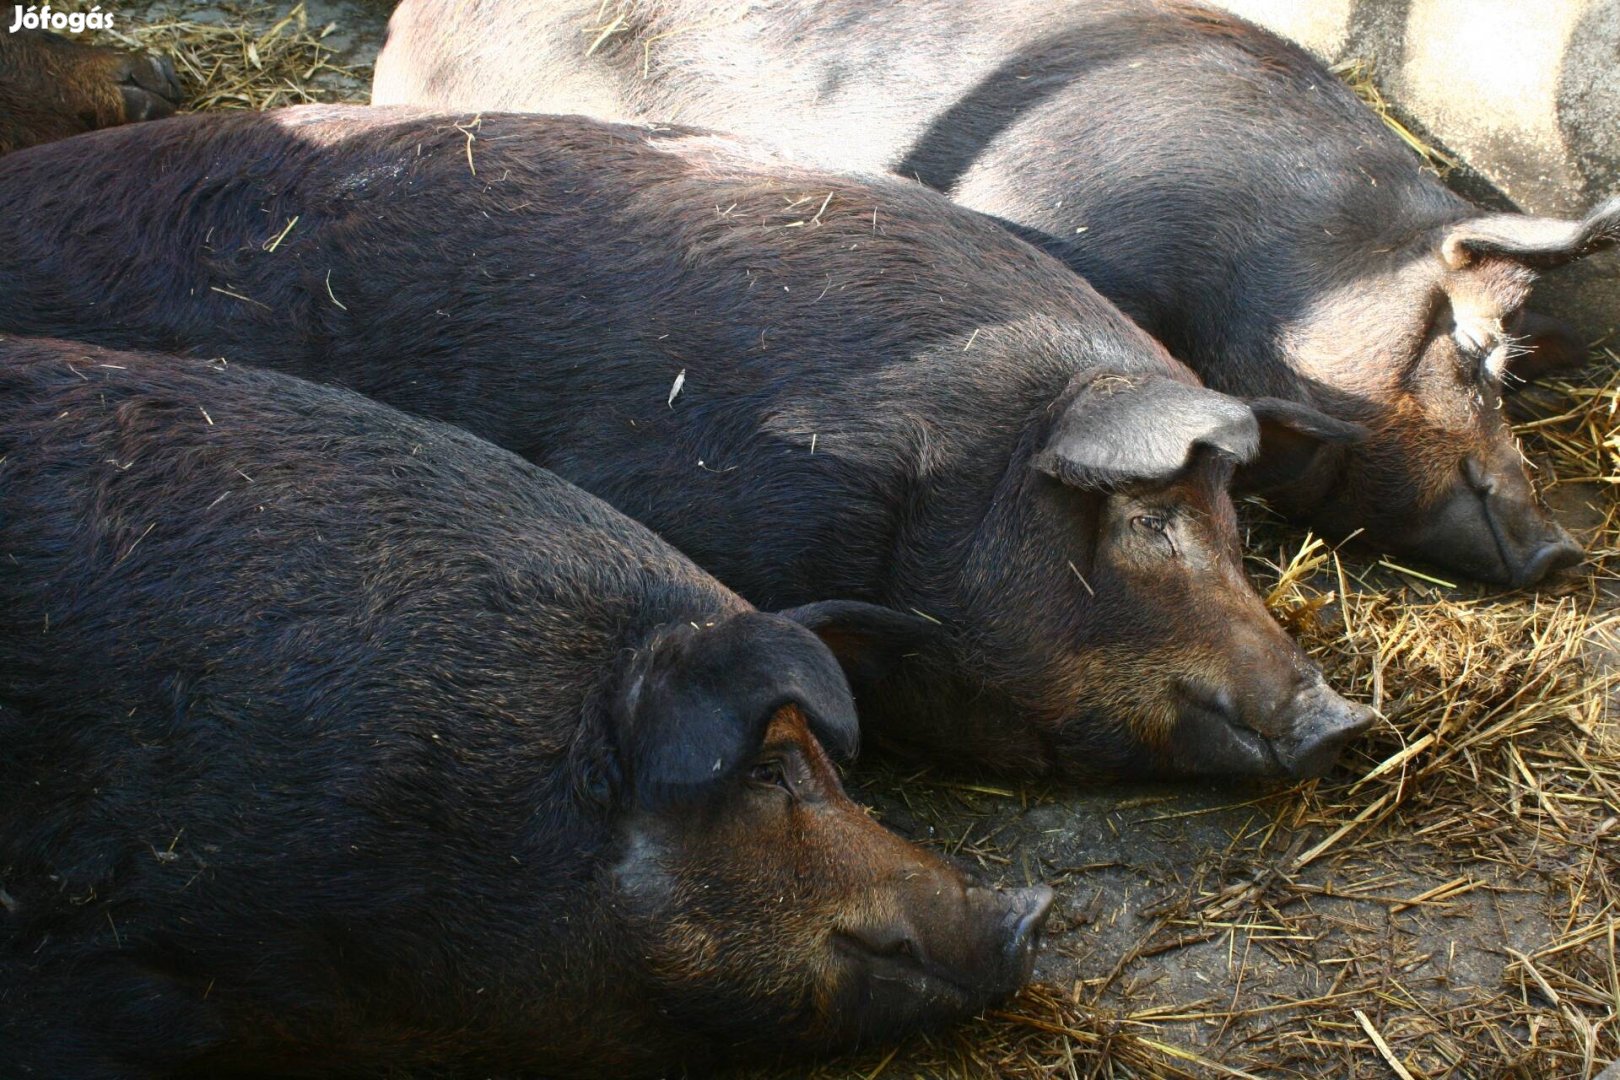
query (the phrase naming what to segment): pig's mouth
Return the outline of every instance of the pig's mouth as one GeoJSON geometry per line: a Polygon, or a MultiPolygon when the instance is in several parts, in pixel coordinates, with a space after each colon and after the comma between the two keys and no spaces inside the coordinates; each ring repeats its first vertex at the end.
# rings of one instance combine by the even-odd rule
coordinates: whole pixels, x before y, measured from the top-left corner
{"type": "Polygon", "coordinates": [[[1225,692],[1201,693],[1184,688],[1180,709],[1179,738],[1187,747],[1187,771],[1193,774],[1244,775],[1261,777],[1286,775],[1288,771],[1273,739],[1242,722],[1231,696],[1225,692]]]}
{"type": "Polygon", "coordinates": [[[998,906],[991,920],[958,924],[931,928],[930,935],[939,935],[939,944],[954,953],[947,963],[932,957],[926,940],[892,927],[838,929],[832,933],[832,945],[859,974],[867,988],[882,995],[959,1008],[975,1009],[1016,992],[1030,976],[1043,929],[1055,898],[1052,890],[1042,885],[995,894],[998,906]],[[964,955],[959,952],[964,939],[977,941],[964,955]]]}
{"type": "Polygon", "coordinates": [[[966,973],[948,969],[901,950],[874,950],[854,934],[836,930],[830,943],[844,970],[840,1000],[833,1013],[842,1032],[841,1042],[856,1046],[889,1041],[903,1033],[936,1028],[963,1019],[1017,989],[1000,990],[976,984],[966,973]]]}
{"type": "Polygon", "coordinates": [[[1553,571],[1578,563],[1584,554],[1578,544],[1534,502],[1527,483],[1491,474],[1484,465],[1471,457],[1463,461],[1456,481],[1424,515],[1424,527],[1384,538],[1391,548],[1414,555],[1451,572],[1516,589],[1535,585],[1553,571]]]}
{"type": "Polygon", "coordinates": [[[919,996],[932,998],[947,997],[963,1002],[974,1002],[994,995],[983,987],[971,984],[958,974],[925,959],[910,942],[900,943],[881,948],[874,948],[854,934],[836,930],[832,936],[833,948],[854,965],[863,977],[875,983],[891,984],[894,989],[904,988],[919,996]]]}
{"type": "Polygon", "coordinates": [[[1468,485],[1480,503],[1480,512],[1486,524],[1500,564],[1500,574],[1489,575],[1515,588],[1523,588],[1539,582],[1551,571],[1576,564],[1583,555],[1582,550],[1562,528],[1534,508],[1504,505],[1493,479],[1471,460],[1465,462],[1463,472],[1468,485]],[[1532,540],[1516,540],[1509,535],[1508,522],[1518,520],[1537,534],[1532,540]]]}

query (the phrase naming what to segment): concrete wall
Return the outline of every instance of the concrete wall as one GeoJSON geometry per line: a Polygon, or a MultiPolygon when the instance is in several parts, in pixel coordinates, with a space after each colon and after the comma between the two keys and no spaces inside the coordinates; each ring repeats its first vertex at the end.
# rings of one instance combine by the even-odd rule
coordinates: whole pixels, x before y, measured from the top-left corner
{"type": "MultiPolygon", "coordinates": [[[[1620,0],[1218,0],[1224,7],[1297,41],[1332,65],[1355,57],[1373,62],[1374,79],[1399,116],[1413,131],[1465,164],[1447,182],[1485,205],[1556,216],[1575,216],[1607,196],[1620,193],[1620,0]]],[[[1620,257],[1611,252],[1548,276],[1538,295],[1541,309],[1573,319],[1594,338],[1620,328],[1620,257]]]]}

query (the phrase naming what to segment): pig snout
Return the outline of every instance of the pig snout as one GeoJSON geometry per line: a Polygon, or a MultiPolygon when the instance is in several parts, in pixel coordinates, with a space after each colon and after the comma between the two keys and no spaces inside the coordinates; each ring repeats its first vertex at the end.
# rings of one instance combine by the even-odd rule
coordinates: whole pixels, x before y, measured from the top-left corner
{"type": "Polygon", "coordinates": [[[921,873],[897,880],[889,900],[866,918],[840,929],[834,937],[838,948],[855,969],[862,989],[864,1024],[869,1031],[892,1030],[952,1020],[1016,993],[1030,976],[1041,935],[1053,904],[1054,892],[1044,885],[1004,890],[942,879],[940,875],[921,873]]]}
{"type": "Polygon", "coordinates": [[[1517,588],[1536,583],[1553,571],[1573,566],[1582,560],[1584,553],[1580,545],[1559,525],[1549,522],[1549,534],[1540,541],[1531,554],[1520,566],[1512,582],[1517,588]]]}
{"type": "Polygon", "coordinates": [[[1329,687],[1318,671],[1313,671],[1291,691],[1281,688],[1277,696],[1255,694],[1240,702],[1229,688],[1210,689],[1193,684],[1183,684],[1180,737],[1184,747],[1185,771],[1191,774],[1214,774],[1303,779],[1325,775],[1345,746],[1372,723],[1376,715],[1368,708],[1346,700],[1329,687]]]}
{"type": "Polygon", "coordinates": [[[126,121],[133,122],[164,118],[173,115],[184,99],[184,91],[173,63],[167,58],[154,55],[130,55],[124,59],[115,73],[123,100],[126,121]]]}
{"type": "Polygon", "coordinates": [[[1371,708],[1345,700],[1319,679],[1304,688],[1288,705],[1289,717],[1284,734],[1273,739],[1272,745],[1283,774],[1295,779],[1304,779],[1326,775],[1348,742],[1372,725],[1376,715],[1371,708]]]}
{"type": "Polygon", "coordinates": [[[1490,468],[1472,456],[1463,462],[1461,473],[1434,514],[1431,526],[1409,546],[1415,553],[1445,567],[1458,570],[1472,577],[1518,588],[1536,584],[1552,571],[1579,563],[1583,550],[1560,525],[1548,518],[1537,503],[1529,483],[1515,460],[1510,467],[1490,468]]]}

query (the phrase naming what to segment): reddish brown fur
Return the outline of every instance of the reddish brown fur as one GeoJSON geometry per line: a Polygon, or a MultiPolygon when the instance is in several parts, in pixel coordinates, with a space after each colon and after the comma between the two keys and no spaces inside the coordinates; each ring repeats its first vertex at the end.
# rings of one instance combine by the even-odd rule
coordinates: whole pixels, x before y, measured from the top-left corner
{"type": "MultiPolygon", "coordinates": [[[[555,477],[463,432],[411,418],[349,393],[248,367],[6,336],[0,353],[0,639],[0,997],[6,1077],[140,1080],[188,1076],[670,1076],[746,1052],[804,1055],[958,1019],[1013,991],[1027,974],[1051,891],[983,889],[940,857],[890,838],[844,794],[823,750],[848,756],[858,740],[854,703],[835,659],[803,622],[750,609],[652,533],[555,477]]],[[[816,619],[893,616],[846,602],[816,619]]]]}
{"type": "Polygon", "coordinates": [[[905,1016],[958,1001],[962,990],[945,980],[910,978],[913,988],[904,1000],[887,1000],[880,982],[855,1003],[850,968],[873,962],[854,942],[871,941],[874,927],[909,938],[932,972],[997,968],[992,936],[1004,928],[993,918],[963,919],[961,914],[987,911],[997,895],[976,886],[948,863],[885,830],[846,795],[832,762],[796,706],[781,709],[766,729],[755,772],[774,764],[789,792],[774,790],[770,779],[755,780],[750,796],[692,808],[679,823],[649,818],[629,821],[628,833],[639,838],[616,873],[633,925],[646,925],[644,957],[656,981],[697,999],[705,987],[744,986],[757,998],[798,1014],[809,1041],[848,1039],[851,1016],[867,1012],[868,1031],[892,1025],[896,1009],[905,1016]],[[730,944],[741,938],[772,945],[743,952],[730,944]]]}
{"type": "Polygon", "coordinates": [[[1179,625],[1176,637],[1135,643],[1128,649],[1110,647],[1079,649],[1059,661],[1066,686],[1085,689],[1075,696],[1097,715],[1120,717],[1133,741],[1170,760],[1192,754],[1178,707],[1193,687],[1197,696],[1220,687],[1243,686],[1252,690],[1243,712],[1244,723],[1266,735],[1281,735],[1273,718],[1285,714],[1282,704],[1298,687],[1268,678],[1268,673],[1299,663],[1285,637],[1265,632],[1270,622],[1259,597],[1241,575],[1240,535],[1231,501],[1219,497],[1230,475],[1230,464],[1207,458],[1161,491],[1151,492],[1147,507],[1129,503],[1121,515],[1128,518],[1143,509],[1166,505],[1181,506],[1180,555],[1205,563],[1221,588],[1204,579],[1196,584],[1151,562],[1121,561],[1110,569],[1124,582],[1122,590],[1147,609],[1178,610],[1197,606],[1201,618],[1179,625]]]}
{"type": "Polygon", "coordinates": [[[1371,330],[1370,289],[1350,281],[1312,313],[1310,334],[1297,342],[1316,356],[1324,380],[1347,389],[1337,409],[1368,427],[1372,437],[1346,451],[1332,468],[1317,471],[1316,513],[1326,531],[1348,533],[1365,526],[1381,535],[1404,535],[1408,547],[1438,551],[1461,541],[1475,521],[1459,512],[1478,503],[1474,489],[1486,486],[1504,511],[1491,515],[1507,550],[1534,545],[1542,529],[1549,527],[1503,410],[1503,393],[1496,381],[1478,378],[1479,360],[1465,356],[1456,339],[1461,325],[1500,341],[1510,357],[1518,347],[1515,331],[1534,276],[1526,267],[1503,259],[1484,259],[1439,275],[1425,264],[1387,270],[1391,280],[1412,280],[1408,292],[1412,318],[1385,321],[1383,331],[1371,330]]]}
{"type": "Polygon", "coordinates": [[[45,32],[21,30],[0,35],[0,154],[102,128],[173,114],[182,95],[172,67],[167,61],[102,46],[87,45],[45,32]]]}

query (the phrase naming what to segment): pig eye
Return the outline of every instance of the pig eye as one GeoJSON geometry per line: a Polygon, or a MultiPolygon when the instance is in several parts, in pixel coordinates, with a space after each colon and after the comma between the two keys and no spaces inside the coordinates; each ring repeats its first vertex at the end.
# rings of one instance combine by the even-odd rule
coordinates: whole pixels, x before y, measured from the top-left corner
{"type": "Polygon", "coordinates": [[[1488,351],[1488,342],[1482,337],[1480,328],[1460,324],[1453,330],[1452,337],[1454,343],[1464,356],[1477,359],[1485,355],[1488,351]]]}
{"type": "Polygon", "coordinates": [[[1462,367],[1466,372],[1471,373],[1479,371],[1489,353],[1488,345],[1460,329],[1452,335],[1452,342],[1456,349],[1462,367]]]}
{"type": "Polygon", "coordinates": [[[1136,516],[1131,519],[1132,526],[1141,534],[1162,549],[1165,554],[1174,556],[1176,552],[1175,544],[1169,532],[1169,522],[1166,516],[1155,514],[1144,514],[1136,516]]]}
{"type": "Polygon", "coordinates": [[[1479,382],[1497,387],[1503,382],[1512,348],[1511,343],[1505,340],[1483,345],[1469,340],[1466,344],[1459,338],[1456,342],[1458,348],[1460,376],[1467,382],[1479,382]]]}
{"type": "Polygon", "coordinates": [[[765,786],[776,786],[792,794],[792,789],[786,778],[784,767],[781,761],[773,759],[757,762],[749,771],[748,778],[750,782],[765,786]]]}
{"type": "Polygon", "coordinates": [[[1505,329],[1501,319],[1487,324],[1472,326],[1457,325],[1452,334],[1452,340],[1458,351],[1465,374],[1492,383],[1500,383],[1505,375],[1509,361],[1515,353],[1518,343],[1505,329]]]}
{"type": "Polygon", "coordinates": [[[1144,514],[1132,518],[1132,524],[1137,530],[1151,539],[1166,544],[1170,544],[1168,529],[1169,524],[1167,517],[1155,514],[1144,514]]]}

